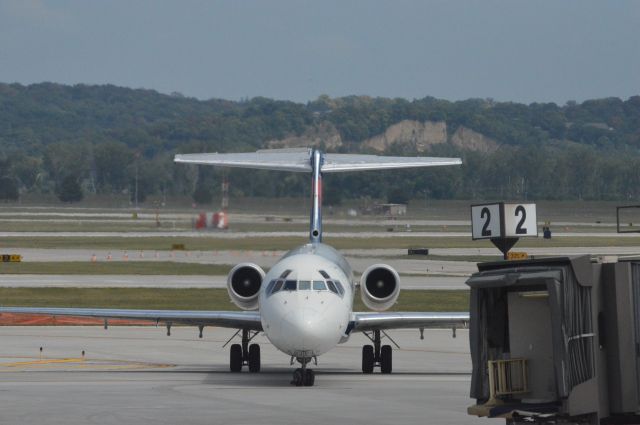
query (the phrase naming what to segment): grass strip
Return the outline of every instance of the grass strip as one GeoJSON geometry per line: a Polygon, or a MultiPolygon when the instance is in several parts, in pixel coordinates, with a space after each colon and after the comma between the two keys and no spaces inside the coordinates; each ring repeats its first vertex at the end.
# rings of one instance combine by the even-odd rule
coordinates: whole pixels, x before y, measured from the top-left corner
{"type": "MultiPolygon", "coordinates": [[[[11,248],[70,248],[138,250],[170,250],[173,244],[184,244],[187,250],[252,250],[256,251],[287,250],[308,242],[307,236],[293,237],[241,237],[240,233],[238,238],[194,237],[88,237],[84,236],[18,237],[3,238],[0,250],[11,248]]],[[[489,241],[474,241],[469,237],[422,237],[398,236],[355,238],[342,238],[325,236],[325,242],[338,249],[367,249],[376,248],[405,249],[417,246],[431,248],[493,248],[489,241]]],[[[528,238],[522,238],[515,249],[520,250],[530,247],[603,247],[611,246],[620,247],[640,245],[640,238],[607,236],[608,237],[555,237],[551,240],[528,238]]]]}
{"type": "Polygon", "coordinates": [[[232,266],[192,263],[143,261],[121,262],[88,262],[32,262],[10,263],[0,263],[0,274],[28,274],[67,275],[227,275],[232,266]]]}
{"type": "Polygon", "coordinates": [[[187,250],[280,250],[289,249],[308,242],[307,237],[281,237],[247,238],[239,236],[238,238],[218,238],[205,236],[201,237],[120,237],[116,236],[102,237],[71,236],[31,237],[8,237],[2,239],[0,250],[4,251],[8,248],[65,248],[129,250],[134,251],[166,251],[171,250],[173,244],[183,244],[187,250]]]}
{"type": "MultiPolygon", "coordinates": [[[[206,310],[238,310],[230,300],[226,289],[125,288],[0,288],[0,305],[6,306],[100,308],[147,309],[206,310]]],[[[390,311],[468,311],[469,299],[469,292],[465,290],[406,290],[401,292],[398,301],[390,311]]],[[[367,309],[357,296],[354,305],[354,311],[366,311],[367,309]]]]}

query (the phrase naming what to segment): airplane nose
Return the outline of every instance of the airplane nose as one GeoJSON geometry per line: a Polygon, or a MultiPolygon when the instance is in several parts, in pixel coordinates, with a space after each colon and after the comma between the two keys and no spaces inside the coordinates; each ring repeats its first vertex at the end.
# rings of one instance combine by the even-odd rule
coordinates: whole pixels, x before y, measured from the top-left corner
{"type": "Polygon", "coordinates": [[[307,339],[316,335],[316,331],[322,326],[321,317],[315,309],[309,308],[304,308],[292,311],[284,317],[285,326],[290,336],[297,339],[305,344],[307,343],[307,339]]]}
{"type": "Polygon", "coordinates": [[[288,339],[292,341],[296,341],[296,351],[304,351],[311,352],[315,355],[325,351],[327,346],[332,347],[336,342],[335,340],[338,336],[336,331],[328,319],[312,308],[306,307],[301,309],[292,311],[287,314],[283,321],[283,330],[288,339]]]}

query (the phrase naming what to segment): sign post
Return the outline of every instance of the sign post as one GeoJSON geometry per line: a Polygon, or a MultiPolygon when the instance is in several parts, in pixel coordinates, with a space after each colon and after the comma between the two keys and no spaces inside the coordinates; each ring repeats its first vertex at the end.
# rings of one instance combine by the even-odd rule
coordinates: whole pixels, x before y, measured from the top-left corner
{"type": "Polygon", "coordinates": [[[517,242],[520,237],[538,237],[536,210],[536,204],[507,204],[499,203],[476,205],[471,205],[472,237],[473,240],[488,239],[503,253],[503,258],[506,259],[509,251],[517,242]]]}

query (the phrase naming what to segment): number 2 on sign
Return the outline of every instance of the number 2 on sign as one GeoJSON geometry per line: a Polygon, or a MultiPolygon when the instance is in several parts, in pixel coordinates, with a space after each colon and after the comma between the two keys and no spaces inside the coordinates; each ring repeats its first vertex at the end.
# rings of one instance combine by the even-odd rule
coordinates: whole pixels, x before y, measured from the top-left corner
{"type": "Polygon", "coordinates": [[[487,229],[490,223],[491,218],[491,214],[489,208],[485,207],[481,210],[481,216],[480,214],[481,219],[484,219],[486,215],[486,220],[482,228],[481,236],[486,236],[490,236],[492,235],[491,230],[487,229]]]}
{"type": "Polygon", "coordinates": [[[524,207],[525,206],[519,205],[515,210],[515,216],[517,217],[521,215],[523,215],[522,216],[516,227],[516,234],[527,234],[527,229],[522,226],[524,225],[526,218],[526,211],[524,207]]]}

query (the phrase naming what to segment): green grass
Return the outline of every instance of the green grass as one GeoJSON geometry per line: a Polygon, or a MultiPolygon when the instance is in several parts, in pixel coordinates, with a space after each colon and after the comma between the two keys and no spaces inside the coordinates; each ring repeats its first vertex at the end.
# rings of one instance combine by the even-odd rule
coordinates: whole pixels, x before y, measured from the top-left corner
{"type": "Polygon", "coordinates": [[[46,274],[85,275],[119,275],[123,274],[130,275],[226,275],[232,266],[191,263],[146,261],[124,262],[97,262],[93,263],[88,262],[33,262],[11,263],[0,263],[0,274],[46,274]]]}
{"type": "Polygon", "coordinates": [[[51,237],[11,237],[3,238],[0,242],[0,249],[5,248],[69,248],[139,250],[149,251],[158,250],[171,250],[172,244],[184,244],[187,250],[279,250],[290,249],[298,245],[304,244],[309,240],[305,237],[256,238],[219,239],[212,237],[119,237],[115,236],[111,237],[66,237],[53,236],[51,237]]]}
{"type": "MultiPolygon", "coordinates": [[[[162,221],[159,228],[154,221],[141,219],[135,221],[127,219],[123,219],[116,222],[97,219],[79,219],[75,221],[49,221],[38,218],[27,221],[0,220],[0,232],[147,232],[151,234],[157,231],[192,231],[192,223],[188,220],[183,219],[162,221]]],[[[405,223],[387,222],[381,220],[379,224],[360,224],[355,220],[349,224],[333,224],[328,222],[323,225],[326,233],[359,232],[379,232],[384,233],[392,229],[394,233],[407,233],[405,223]]],[[[306,223],[296,222],[295,223],[277,222],[235,223],[231,221],[231,230],[235,232],[276,232],[280,231],[297,232],[306,232],[310,226],[306,223]]],[[[432,225],[421,225],[411,224],[411,232],[461,232],[472,233],[469,225],[450,225],[445,227],[432,225]]],[[[568,231],[576,233],[599,232],[614,232],[616,228],[600,226],[569,226],[568,230],[563,226],[552,227],[553,232],[564,232],[568,231]]]]}
{"type": "MultiPolygon", "coordinates": [[[[166,309],[189,310],[239,310],[230,301],[226,289],[173,289],[141,288],[0,288],[0,306],[12,306],[98,308],[166,309]]],[[[401,292],[398,302],[390,311],[468,311],[469,292],[465,290],[407,290],[401,292]]],[[[357,297],[353,310],[360,311],[367,310],[357,297]]]]}
{"type": "Polygon", "coordinates": [[[191,230],[191,222],[176,223],[175,227],[172,223],[163,223],[160,228],[156,226],[155,222],[147,221],[142,221],[118,223],[94,221],[60,222],[50,222],[39,220],[33,220],[29,221],[0,221],[0,231],[5,232],[148,232],[180,230],[191,230]]]}
{"type": "Polygon", "coordinates": [[[380,256],[381,259],[391,258],[392,259],[403,259],[420,260],[443,261],[452,261],[471,262],[478,263],[483,262],[498,261],[503,259],[502,255],[485,255],[487,256],[479,255],[472,256],[466,255],[408,255],[404,256],[380,256]]]}
{"type": "MultiPolygon", "coordinates": [[[[45,237],[7,237],[0,240],[0,248],[55,248],[115,249],[128,250],[170,250],[173,244],[184,244],[187,250],[251,250],[255,251],[286,250],[308,242],[306,235],[295,237],[261,237],[249,238],[241,237],[232,239],[211,237],[117,237],[61,237],[57,236],[45,237]]],[[[494,247],[489,241],[474,241],[469,237],[424,237],[394,236],[384,237],[344,238],[325,236],[324,242],[338,249],[368,249],[375,248],[406,249],[411,247],[422,246],[430,248],[479,248],[494,247]]],[[[550,240],[539,238],[522,238],[514,249],[518,250],[529,247],[563,247],[640,246],[640,234],[639,237],[555,237],[550,240]]]]}

